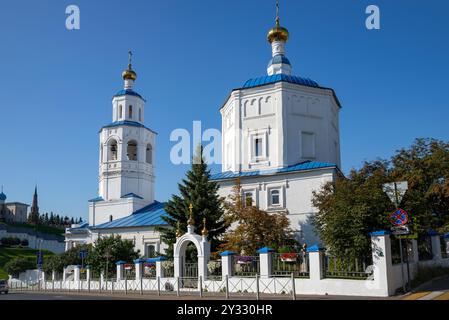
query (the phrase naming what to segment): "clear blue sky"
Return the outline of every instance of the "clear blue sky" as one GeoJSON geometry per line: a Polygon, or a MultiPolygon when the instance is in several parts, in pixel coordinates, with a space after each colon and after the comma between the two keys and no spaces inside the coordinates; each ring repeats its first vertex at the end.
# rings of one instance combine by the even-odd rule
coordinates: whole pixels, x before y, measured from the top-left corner
{"type": "MultiPolygon", "coordinates": [[[[111,121],[111,96],[123,87],[120,75],[127,62],[127,51],[131,48],[135,53],[134,66],[139,76],[135,89],[147,99],[146,125],[158,132],[156,196],[160,200],[167,200],[177,189],[177,182],[182,178],[187,167],[171,165],[168,153],[173,144],[168,137],[174,128],[192,129],[192,120],[201,120],[204,128],[221,128],[219,108],[231,90],[240,86],[249,78],[265,75],[271,52],[265,37],[267,30],[274,25],[274,0],[171,0],[157,1],[119,0],[28,1],[16,0],[3,3],[0,13],[1,68],[0,85],[0,184],[4,185],[8,200],[30,203],[35,182],[39,187],[41,212],[52,211],[69,215],[87,217],[87,200],[94,197],[97,191],[99,128],[111,121]],[[81,31],[65,30],[65,7],[70,4],[79,5],[81,12],[81,31]]],[[[397,148],[410,145],[415,137],[431,137],[449,140],[449,84],[448,1],[382,0],[367,1],[341,0],[282,0],[281,5],[281,22],[292,34],[286,50],[295,75],[309,77],[323,86],[334,88],[343,106],[341,113],[341,151],[344,172],[361,165],[362,161],[391,156],[397,148]],[[381,31],[368,31],[365,27],[365,8],[371,3],[381,8],[381,31]]]]}

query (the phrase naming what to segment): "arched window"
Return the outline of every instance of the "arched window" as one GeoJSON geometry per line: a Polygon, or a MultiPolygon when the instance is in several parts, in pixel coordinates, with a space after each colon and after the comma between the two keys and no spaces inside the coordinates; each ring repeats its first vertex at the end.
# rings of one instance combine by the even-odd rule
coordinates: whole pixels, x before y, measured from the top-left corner
{"type": "Polygon", "coordinates": [[[133,115],[133,108],[131,104],[129,107],[129,118],[132,119],[133,115]]]}
{"type": "Polygon", "coordinates": [[[113,221],[113,217],[111,214],[109,217],[109,221],[112,222],[113,221]]]}
{"type": "Polygon", "coordinates": [[[279,190],[275,189],[273,190],[271,190],[271,205],[279,205],[280,203],[280,194],[279,190]]]}
{"type": "Polygon", "coordinates": [[[118,160],[117,159],[118,150],[117,141],[113,139],[109,142],[108,151],[108,161],[114,160],[118,160]]]}
{"type": "Polygon", "coordinates": [[[118,119],[119,121],[122,117],[122,113],[123,109],[122,111],[122,105],[119,105],[118,112],[118,119]]]}
{"type": "Polygon", "coordinates": [[[153,152],[152,146],[151,144],[147,144],[146,151],[146,161],[147,163],[152,164],[153,160],[152,162],[153,152]]]}
{"type": "Polygon", "coordinates": [[[142,111],[140,107],[139,110],[139,121],[142,121],[142,111]]]}
{"type": "Polygon", "coordinates": [[[137,161],[137,145],[136,141],[132,140],[128,142],[127,149],[127,154],[128,160],[133,161],[137,161]]]}

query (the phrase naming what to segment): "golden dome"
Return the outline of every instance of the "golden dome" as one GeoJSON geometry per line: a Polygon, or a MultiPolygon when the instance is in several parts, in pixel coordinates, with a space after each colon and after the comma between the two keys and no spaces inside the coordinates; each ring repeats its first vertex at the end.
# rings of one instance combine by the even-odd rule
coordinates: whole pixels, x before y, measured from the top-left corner
{"type": "Polygon", "coordinates": [[[289,37],[289,33],[287,29],[283,27],[282,27],[277,24],[277,25],[268,31],[267,38],[270,43],[271,43],[275,41],[282,41],[287,42],[289,37]]]}
{"type": "Polygon", "coordinates": [[[122,76],[124,80],[131,80],[135,81],[137,78],[137,73],[132,70],[132,67],[130,63],[127,70],[123,71],[122,76]]]}

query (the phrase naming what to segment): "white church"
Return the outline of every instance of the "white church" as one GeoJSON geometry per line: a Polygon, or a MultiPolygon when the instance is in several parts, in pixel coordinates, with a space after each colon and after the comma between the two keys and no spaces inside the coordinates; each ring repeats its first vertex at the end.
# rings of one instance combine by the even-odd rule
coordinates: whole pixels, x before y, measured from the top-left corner
{"type": "MultiPolygon", "coordinates": [[[[280,25],[278,14],[275,27],[269,30],[267,38],[272,48],[272,58],[268,64],[267,75],[246,81],[241,88],[232,90],[220,111],[222,119],[222,172],[213,175],[212,179],[220,185],[220,195],[225,197],[231,194],[236,178],[240,177],[245,201],[269,212],[286,212],[301,243],[313,244],[319,241],[313,230],[312,221],[316,210],[312,205],[312,192],[319,189],[325,182],[334,181],[340,174],[340,153],[339,112],[341,107],[334,90],[322,87],[312,80],[292,75],[292,66],[286,55],[286,46],[289,36],[288,30],[280,25]]],[[[165,213],[164,204],[156,201],[154,197],[155,184],[154,159],[156,133],[144,125],[145,99],[132,89],[137,78],[130,61],[128,69],[123,72],[124,86],[112,99],[112,123],[103,127],[100,132],[99,181],[99,196],[89,201],[89,218],[87,223],[73,226],[66,230],[66,250],[80,243],[92,243],[99,237],[119,233],[123,238],[132,240],[143,255],[148,257],[157,252],[164,252],[166,247],[155,228],[166,224],[161,218],[165,213]]]]}

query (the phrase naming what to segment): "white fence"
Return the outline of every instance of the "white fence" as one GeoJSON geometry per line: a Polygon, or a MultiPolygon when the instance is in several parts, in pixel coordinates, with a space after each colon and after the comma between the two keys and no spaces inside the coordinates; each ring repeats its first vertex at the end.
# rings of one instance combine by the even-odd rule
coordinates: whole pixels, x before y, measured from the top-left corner
{"type": "MultiPolygon", "coordinates": [[[[350,263],[350,270],[339,269],[337,273],[325,258],[325,252],[315,246],[310,248],[289,275],[285,271],[280,275],[275,273],[280,267],[272,265],[279,257],[268,250],[261,251],[258,260],[258,274],[250,276],[237,276],[233,271],[235,260],[231,252],[223,253],[221,261],[221,276],[201,277],[164,276],[163,260],[156,261],[156,278],[143,278],[143,260],[135,260],[135,278],[131,279],[125,277],[124,266],[121,262],[117,264],[117,278],[111,279],[105,279],[102,274],[100,279],[93,279],[88,268],[85,280],[80,278],[80,267],[75,267],[73,277],[70,281],[64,274],[63,280],[56,280],[54,274],[51,280],[47,279],[42,275],[39,281],[29,282],[11,282],[11,290],[28,290],[69,291],[132,294],[165,294],[178,295],[219,296],[230,298],[241,296],[257,299],[276,296],[295,300],[297,295],[326,295],[369,296],[386,297],[394,294],[403,284],[405,274],[410,274],[410,280],[414,278],[419,267],[434,267],[438,266],[449,267],[449,259],[443,256],[438,246],[434,246],[435,250],[432,260],[419,261],[417,251],[414,256],[414,260],[409,262],[408,273],[405,264],[399,264],[393,265],[390,236],[384,232],[377,232],[372,234],[372,265],[366,265],[360,264],[356,261],[350,263]]],[[[417,250],[417,245],[414,239],[413,248],[417,250]]]]}

